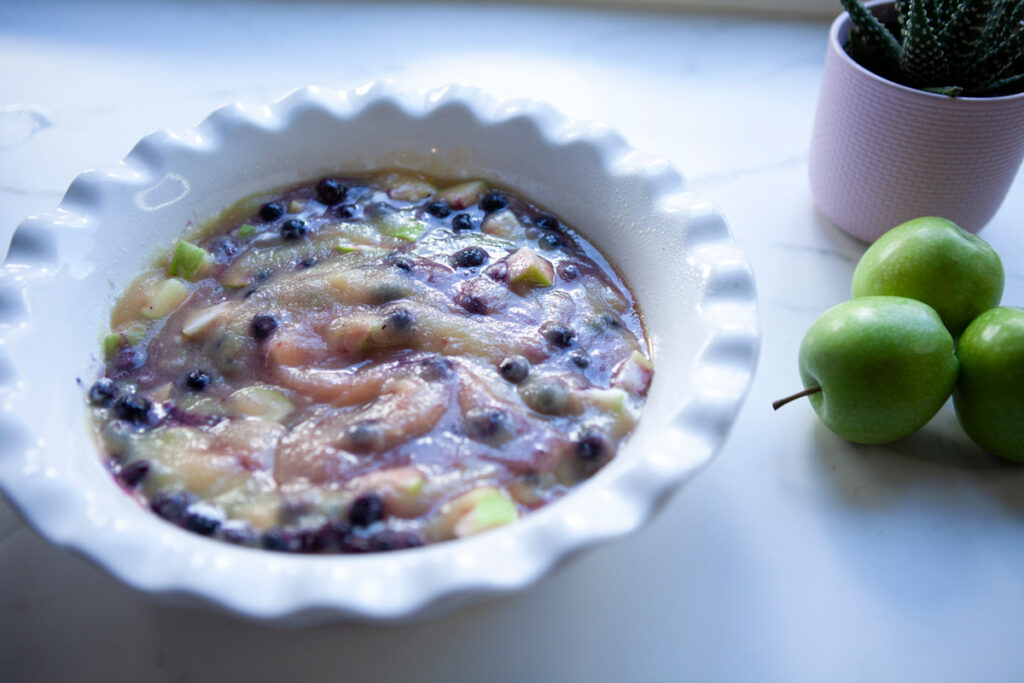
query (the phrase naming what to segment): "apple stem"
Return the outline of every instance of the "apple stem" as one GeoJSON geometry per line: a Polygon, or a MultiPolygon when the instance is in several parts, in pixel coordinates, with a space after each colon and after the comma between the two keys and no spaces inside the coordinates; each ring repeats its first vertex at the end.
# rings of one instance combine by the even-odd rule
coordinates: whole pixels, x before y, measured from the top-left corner
{"type": "Polygon", "coordinates": [[[821,392],[822,390],[820,386],[816,386],[775,401],[772,404],[773,409],[777,411],[781,407],[795,400],[821,392]]]}

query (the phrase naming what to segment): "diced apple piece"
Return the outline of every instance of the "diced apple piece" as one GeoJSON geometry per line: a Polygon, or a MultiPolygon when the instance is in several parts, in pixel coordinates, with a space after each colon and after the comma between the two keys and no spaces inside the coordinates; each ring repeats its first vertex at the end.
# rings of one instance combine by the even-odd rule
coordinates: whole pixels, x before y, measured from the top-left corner
{"type": "Polygon", "coordinates": [[[547,415],[563,415],[570,411],[570,389],[564,381],[557,377],[551,376],[537,377],[532,374],[527,380],[519,384],[518,389],[523,402],[530,408],[539,413],[547,415]]]}
{"type": "Polygon", "coordinates": [[[140,312],[148,303],[150,295],[158,284],[166,279],[166,271],[164,267],[148,271],[135,278],[129,285],[124,293],[117,302],[111,316],[111,330],[117,333],[122,326],[139,322],[140,312]]]}
{"type": "Polygon", "coordinates": [[[281,503],[279,495],[268,495],[267,494],[241,500],[229,508],[229,513],[232,518],[245,521],[258,531],[264,531],[279,524],[281,516],[281,503]]]}
{"type": "Polygon", "coordinates": [[[185,241],[179,241],[167,266],[167,273],[169,277],[179,277],[191,281],[197,280],[209,274],[214,264],[209,253],[203,248],[185,241]]]}
{"type": "Polygon", "coordinates": [[[391,269],[382,268],[339,269],[326,273],[319,287],[329,293],[333,300],[342,303],[379,305],[410,296],[414,292],[411,284],[391,269]]]}
{"type": "Polygon", "coordinates": [[[325,337],[330,349],[338,353],[347,353],[364,352],[372,346],[370,339],[370,332],[378,322],[376,316],[367,313],[357,314],[336,318],[328,327],[325,337]]]}
{"type": "Polygon", "coordinates": [[[245,223],[240,226],[239,227],[236,232],[236,236],[240,238],[245,239],[249,238],[255,235],[258,229],[252,224],[245,223]]]}
{"type": "Polygon", "coordinates": [[[293,199],[289,203],[287,209],[289,213],[300,213],[306,209],[307,204],[306,200],[293,199]]]}
{"type": "Polygon", "coordinates": [[[636,423],[636,417],[631,409],[627,393],[623,389],[617,388],[606,389],[594,388],[574,390],[570,397],[571,412],[578,414],[589,408],[599,411],[598,419],[605,423],[610,435],[620,439],[631,431],[636,423]]]}
{"type": "Polygon", "coordinates": [[[426,231],[426,224],[407,213],[384,213],[374,218],[374,225],[381,234],[409,242],[413,242],[426,231]]]}
{"type": "Polygon", "coordinates": [[[554,267],[548,260],[538,255],[528,247],[522,247],[507,258],[508,274],[510,285],[514,290],[521,291],[528,290],[535,287],[551,287],[554,276],[554,267]]]}
{"type": "Polygon", "coordinates": [[[525,235],[525,230],[523,226],[516,216],[512,211],[505,209],[489,215],[485,218],[481,225],[481,232],[506,239],[515,239],[520,238],[525,235]]]}
{"type": "Polygon", "coordinates": [[[144,340],[149,328],[149,323],[141,321],[137,321],[122,325],[104,337],[103,344],[104,352],[107,357],[111,356],[119,350],[123,345],[135,345],[140,343],[144,340]]]}
{"type": "Polygon", "coordinates": [[[184,427],[170,427],[158,429],[135,436],[132,440],[127,461],[144,460],[150,463],[150,469],[144,483],[148,492],[169,488],[182,487],[204,498],[220,493],[236,486],[248,476],[235,457],[223,455],[210,451],[210,436],[195,429],[184,427]]]}
{"type": "Polygon", "coordinates": [[[176,404],[181,410],[191,414],[218,416],[223,414],[223,407],[221,403],[218,399],[211,397],[193,393],[189,393],[182,396],[176,400],[176,404]]]}
{"type": "Polygon", "coordinates": [[[176,278],[170,278],[156,284],[149,292],[145,303],[139,313],[147,319],[160,319],[172,313],[189,296],[189,288],[183,280],[176,278]]]}
{"type": "Polygon", "coordinates": [[[453,208],[459,210],[467,208],[476,204],[482,195],[488,191],[489,187],[487,183],[483,181],[470,181],[445,188],[435,195],[435,199],[439,201],[444,201],[453,208]]]}
{"type": "Polygon", "coordinates": [[[182,331],[183,335],[191,339],[202,339],[211,328],[212,324],[216,321],[231,308],[233,308],[233,304],[227,301],[205,308],[201,309],[193,314],[185,321],[182,331]]]}
{"type": "Polygon", "coordinates": [[[214,440],[212,446],[214,450],[232,453],[240,456],[249,467],[254,466],[269,471],[273,466],[275,450],[279,440],[286,431],[285,427],[274,420],[252,417],[241,419],[223,420],[212,429],[214,440]]]}
{"type": "Polygon", "coordinates": [[[452,509],[468,508],[454,524],[453,531],[456,537],[465,537],[516,521],[519,517],[517,508],[506,492],[492,487],[480,487],[460,496],[451,502],[452,509]]]}
{"type": "Polygon", "coordinates": [[[651,361],[638,351],[633,351],[629,358],[622,361],[612,372],[611,386],[623,389],[633,395],[640,397],[646,396],[649,387],[653,376],[653,365],[651,361]]]}
{"type": "Polygon", "coordinates": [[[435,193],[437,189],[434,185],[415,175],[407,173],[396,172],[386,175],[384,181],[389,197],[401,201],[416,202],[435,193]]]}
{"type": "Polygon", "coordinates": [[[103,340],[103,348],[105,357],[109,358],[115,354],[120,347],[122,340],[122,335],[115,333],[108,333],[103,340]]]}
{"type": "Polygon", "coordinates": [[[383,497],[387,508],[391,513],[400,517],[412,517],[424,512],[425,502],[421,495],[426,479],[425,475],[415,466],[401,466],[377,470],[355,477],[346,484],[346,488],[358,495],[365,492],[374,492],[383,497]]]}
{"type": "Polygon", "coordinates": [[[236,414],[254,417],[259,417],[277,422],[281,421],[294,411],[294,406],[287,396],[279,391],[264,386],[254,385],[237,390],[228,397],[228,404],[236,414]]]}
{"type": "Polygon", "coordinates": [[[157,403],[162,403],[170,399],[174,386],[173,382],[165,382],[151,391],[148,397],[153,401],[157,403]]]}
{"type": "MultiPolygon", "coordinates": [[[[210,356],[219,370],[224,374],[231,377],[243,377],[250,373],[256,352],[256,343],[248,329],[248,321],[238,320],[233,320],[225,332],[207,336],[204,342],[204,352],[210,356]]],[[[218,325],[213,329],[218,330],[222,327],[218,325]]]]}

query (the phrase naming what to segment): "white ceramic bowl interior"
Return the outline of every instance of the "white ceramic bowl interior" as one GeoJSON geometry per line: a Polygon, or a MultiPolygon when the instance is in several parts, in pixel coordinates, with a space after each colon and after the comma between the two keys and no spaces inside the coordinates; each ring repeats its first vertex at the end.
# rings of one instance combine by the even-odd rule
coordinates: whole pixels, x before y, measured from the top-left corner
{"type": "Polygon", "coordinates": [[[756,364],[758,335],[753,279],[748,264],[733,243],[725,221],[712,204],[689,193],[680,175],[666,161],[637,153],[605,125],[572,123],[545,105],[531,101],[498,102],[471,88],[451,86],[426,93],[403,93],[384,83],[348,92],[305,87],[272,104],[235,104],[219,109],[194,129],[149,134],[115,167],[84,172],[72,184],[56,211],[24,221],[15,232],[0,284],[0,487],[45,538],[80,552],[129,585],[157,595],[225,609],[250,618],[300,623],[339,618],[382,620],[425,618],[485,595],[503,593],[531,584],[572,552],[637,529],[670,493],[707,463],[723,442],[749,385],[756,364]],[[450,177],[483,177],[521,193],[573,225],[610,258],[635,293],[646,324],[656,369],[646,409],[630,442],[608,466],[565,498],[510,526],[467,539],[405,551],[358,556],[293,555],[236,547],[186,532],[159,519],[122,493],[104,467],[87,425],[83,389],[100,373],[99,346],[116,296],[159,246],[166,246],[192,222],[210,218],[242,197],[343,171],[350,171],[402,166],[450,177]]]}

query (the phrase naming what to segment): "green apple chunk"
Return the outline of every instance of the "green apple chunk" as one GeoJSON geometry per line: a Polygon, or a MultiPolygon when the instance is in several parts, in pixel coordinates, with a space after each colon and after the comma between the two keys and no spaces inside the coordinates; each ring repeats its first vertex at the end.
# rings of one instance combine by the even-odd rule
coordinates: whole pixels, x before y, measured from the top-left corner
{"type": "Polygon", "coordinates": [[[534,252],[528,247],[522,247],[508,257],[507,262],[509,282],[514,289],[521,290],[526,290],[536,287],[551,287],[554,277],[554,268],[551,263],[534,252]]]}
{"type": "Polygon", "coordinates": [[[982,239],[965,231],[949,220],[935,217],[922,217],[904,223],[883,234],[865,253],[858,264],[853,277],[852,297],[882,295],[901,296],[919,300],[934,308],[952,335],[958,336],[974,318],[982,312],[999,304],[1004,286],[1004,272],[1000,258],[992,247],[982,239]]]}
{"type": "Polygon", "coordinates": [[[518,519],[518,511],[506,492],[488,486],[475,489],[453,501],[455,507],[465,506],[469,508],[467,512],[461,516],[455,524],[453,530],[455,535],[460,538],[472,535],[500,526],[508,524],[518,519]]]}
{"type": "Polygon", "coordinates": [[[169,315],[188,298],[190,291],[186,283],[177,278],[170,278],[154,284],[147,294],[144,305],[140,312],[143,317],[152,320],[163,318],[169,315]]]}
{"type": "Polygon", "coordinates": [[[487,183],[483,181],[470,181],[448,187],[438,192],[435,196],[435,201],[443,201],[450,205],[454,209],[459,210],[467,208],[477,203],[482,195],[488,191],[489,187],[487,183]]]}
{"type": "Polygon", "coordinates": [[[409,214],[402,213],[385,213],[374,219],[374,224],[378,231],[384,235],[412,243],[426,231],[426,224],[409,214]]]}
{"type": "Polygon", "coordinates": [[[958,342],[957,353],[960,364],[960,374],[954,394],[954,404],[960,424],[971,439],[992,455],[1024,463],[1024,310],[1001,306],[984,312],[968,326],[958,342]]]}
{"type": "Polygon", "coordinates": [[[167,273],[169,277],[179,277],[192,281],[200,278],[207,274],[213,265],[212,259],[209,253],[203,248],[185,241],[179,241],[172,255],[167,267],[167,273]]]}
{"type": "Polygon", "coordinates": [[[934,310],[919,301],[902,297],[879,296],[858,298],[838,305],[825,312],[807,331],[799,352],[800,373],[805,388],[818,391],[809,395],[814,410],[829,429],[850,441],[869,444],[888,442],[911,434],[929,421],[950,396],[957,378],[958,368],[953,339],[934,310]]]}

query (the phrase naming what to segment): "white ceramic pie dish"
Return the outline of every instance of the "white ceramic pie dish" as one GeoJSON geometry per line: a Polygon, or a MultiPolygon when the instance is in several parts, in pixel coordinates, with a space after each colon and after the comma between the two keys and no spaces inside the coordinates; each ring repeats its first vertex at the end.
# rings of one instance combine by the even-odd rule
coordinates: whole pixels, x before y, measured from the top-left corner
{"type": "Polygon", "coordinates": [[[254,619],[299,623],[345,618],[386,621],[427,618],[483,596],[509,592],[531,584],[575,551],[638,529],[669,494],[708,462],[725,439],[754,373],[759,340],[753,279],[748,264],[733,244],[726,222],[712,204],[689,193],[680,175],[665,161],[638,153],[604,125],[571,123],[544,104],[531,101],[499,102],[469,87],[449,86],[426,93],[404,93],[384,83],[345,93],[310,87],[301,89],[270,105],[235,104],[219,109],[194,129],[149,134],[114,168],[82,173],[53,212],[24,220],[15,233],[0,279],[0,487],[26,518],[49,541],[78,551],[133,587],[163,597],[220,608],[254,619]],[[507,527],[467,539],[397,552],[355,556],[294,555],[237,547],[195,535],[162,521],[122,492],[106,470],[88,428],[83,389],[100,373],[99,344],[117,293],[144,266],[156,248],[168,244],[191,223],[209,218],[242,197],[334,173],[401,166],[449,177],[482,177],[517,191],[571,223],[606,254],[632,288],[644,317],[656,370],[648,402],[635,434],[611,463],[563,499],[507,527]]]}

